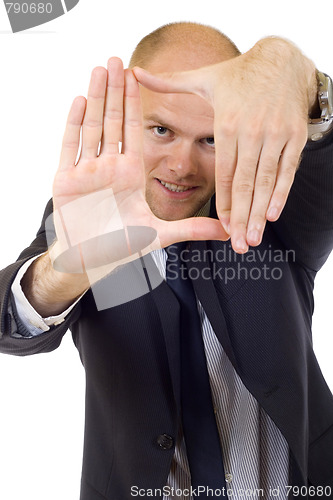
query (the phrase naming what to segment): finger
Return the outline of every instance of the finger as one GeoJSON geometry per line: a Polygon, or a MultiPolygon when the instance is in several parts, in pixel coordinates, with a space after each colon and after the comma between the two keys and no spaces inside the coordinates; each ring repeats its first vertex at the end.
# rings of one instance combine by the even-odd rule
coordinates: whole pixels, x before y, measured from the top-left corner
{"type": "Polygon", "coordinates": [[[75,162],[78,154],[80,142],[80,132],[86,108],[86,99],[83,97],[77,97],[73,102],[69,113],[64,134],[60,159],[59,170],[66,170],[75,166],[75,162]]]}
{"type": "Polygon", "coordinates": [[[89,159],[96,157],[98,153],[98,150],[102,135],[105,97],[107,77],[107,73],[106,68],[98,67],[93,70],[91,77],[88,93],[87,103],[82,130],[82,157],[89,159]]]}
{"type": "Polygon", "coordinates": [[[232,196],[232,187],[237,161],[237,139],[233,131],[226,128],[223,120],[219,120],[218,124],[215,116],[214,134],[215,142],[215,166],[216,207],[218,216],[225,230],[228,232],[230,231],[230,220],[232,196]]]}
{"type": "Polygon", "coordinates": [[[203,217],[194,217],[176,221],[159,221],[159,227],[157,228],[159,235],[160,243],[162,247],[172,244],[179,241],[217,240],[224,241],[229,240],[229,235],[224,230],[219,221],[215,219],[203,217]]]}
{"type": "Polygon", "coordinates": [[[248,222],[246,238],[248,244],[254,246],[258,245],[261,241],[266,222],[266,215],[268,206],[273,192],[277,177],[281,152],[284,146],[283,142],[275,143],[276,144],[268,142],[263,148],[260,157],[255,181],[254,192],[250,216],[248,222]]]}
{"type": "Polygon", "coordinates": [[[122,139],[123,109],[124,83],[124,73],[122,61],[115,57],[109,59],[108,64],[108,81],[104,114],[103,133],[100,154],[115,154],[119,153],[119,144],[122,139]]]}
{"type": "Polygon", "coordinates": [[[232,208],[230,218],[232,246],[236,252],[242,253],[248,250],[246,239],[246,231],[253,198],[256,174],[262,145],[261,142],[251,143],[250,141],[239,138],[237,164],[233,181],[232,190],[232,208]]]}
{"type": "Polygon", "coordinates": [[[301,154],[305,143],[297,143],[290,141],[286,146],[283,152],[280,160],[279,169],[276,182],[266,215],[267,220],[272,222],[278,220],[285,205],[301,159],[301,154]]]}
{"type": "Polygon", "coordinates": [[[122,152],[126,154],[131,153],[140,155],[142,152],[142,115],[140,94],[138,82],[136,80],[131,70],[125,70],[125,80],[124,103],[123,137],[122,152]]]}
{"type": "Polygon", "coordinates": [[[194,93],[203,97],[205,97],[207,92],[206,88],[209,82],[209,70],[206,68],[202,68],[194,70],[179,72],[162,73],[158,75],[154,75],[143,69],[138,67],[133,68],[134,74],[139,83],[152,91],[166,93],[194,93]]]}

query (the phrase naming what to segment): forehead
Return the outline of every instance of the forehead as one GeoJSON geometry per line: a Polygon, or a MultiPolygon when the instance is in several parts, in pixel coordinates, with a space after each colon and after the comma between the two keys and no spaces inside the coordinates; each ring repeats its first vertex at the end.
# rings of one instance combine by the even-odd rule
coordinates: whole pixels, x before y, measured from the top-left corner
{"type": "Polygon", "coordinates": [[[179,94],[173,93],[166,94],[153,92],[149,90],[142,88],[141,95],[143,114],[143,118],[145,122],[150,121],[166,127],[176,132],[198,136],[208,136],[213,135],[214,121],[214,113],[213,109],[205,100],[198,96],[191,94],[179,94]]]}
{"type": "MultiPolygon", "coordinates": [[[[214,115],[213,108],[202,98],[193,94],[168,94],[156,93],[142,87],[141,94],[144,121],[152,117],[159,118],[158,122],[176,131],[188,132],[194,135],[205,137],[213,135],[214,115]]],[[[224,59],[220,49],[217,49],[202,38],[194,41],[189,37],[181,43],[170,44],[158,50],[155,56],[154,55],[145,69],[153,73],[173,72],[191,70],[217,63],[224,59]]]]}

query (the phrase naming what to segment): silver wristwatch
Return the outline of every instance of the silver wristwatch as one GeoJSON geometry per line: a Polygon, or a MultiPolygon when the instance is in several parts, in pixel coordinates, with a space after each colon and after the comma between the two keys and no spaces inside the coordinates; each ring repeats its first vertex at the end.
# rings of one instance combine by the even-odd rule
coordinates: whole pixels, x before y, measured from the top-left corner
{"type": "Polygon", "coordinates": [[[308,125],[308,139],[311,141],[317,141],[321,139],[332,130],[333,126],[333,85],[330,77],[318,71],[317,73],[318,85],[318,102],[321,114],[319,118],[310,118],[308,125]]]}

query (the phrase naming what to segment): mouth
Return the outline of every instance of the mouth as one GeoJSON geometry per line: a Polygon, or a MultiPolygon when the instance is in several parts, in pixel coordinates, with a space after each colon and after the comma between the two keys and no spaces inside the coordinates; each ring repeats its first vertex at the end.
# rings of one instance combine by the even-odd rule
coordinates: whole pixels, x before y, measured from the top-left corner
{"type": "Polygon", "coordinates": [[[183,192],[193,188],[189,186],[185,186],[169,183],[158,179],[161,184],[169,190],[173,192],[183,192]]]}
{"type": "Polygon", "coordinates": [[[190,186],[180,185],[172,183],[167,182],[157,178],[155,178],[165,192],[172,196],[176,196],[178,198],[186,198],[192,194],[197,188],[197,186],[190,186]]]}

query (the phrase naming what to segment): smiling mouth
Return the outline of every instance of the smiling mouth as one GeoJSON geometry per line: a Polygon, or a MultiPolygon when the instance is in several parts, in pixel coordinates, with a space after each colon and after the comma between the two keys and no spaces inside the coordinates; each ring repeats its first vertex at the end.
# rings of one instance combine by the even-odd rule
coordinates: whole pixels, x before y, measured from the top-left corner
{"type": "Polygon", "coordinates": [[[195,186],[183,186],[171,183],[166,182],[159,179],[157,179],[161,184],[169,190],[173,192],[184,192],[195,188],[195,186]]]}

